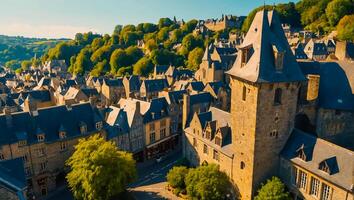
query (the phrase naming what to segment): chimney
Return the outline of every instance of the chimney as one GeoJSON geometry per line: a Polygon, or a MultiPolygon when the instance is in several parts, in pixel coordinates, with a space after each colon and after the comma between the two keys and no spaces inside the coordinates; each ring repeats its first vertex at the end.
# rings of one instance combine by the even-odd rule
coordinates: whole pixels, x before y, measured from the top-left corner
{"type": "Polygon", "coordinates": [[[7,106],[5,106],[4,111],[6,119],[6,124],[8,128],[12,128],[12,120],[11,109],[7,106]]]}
{"type": "Polygon", "coordinates": [[[140,113],[140,108],[141,110],[140,105],[140,101],[136,101],[136,112],[140,113]]]}
{"type": "Polygon", "coordinates": [[[190,96],[188,94],[184,94],[183,97],[183,102],[182,117],[182,129],[185,129],[186,128],[187,120],[190,110],[189,111],[190,107],[190,96]]]}

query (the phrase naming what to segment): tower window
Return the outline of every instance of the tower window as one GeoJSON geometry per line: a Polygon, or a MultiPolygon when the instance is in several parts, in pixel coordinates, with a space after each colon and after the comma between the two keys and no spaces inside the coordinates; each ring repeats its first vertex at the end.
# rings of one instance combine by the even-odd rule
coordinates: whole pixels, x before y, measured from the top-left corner
{"type": "Polygon", "coordinates": [[[245,101],[246,101],[246,94],[247,90],[246,86],[243,86],[242,96],[242,100],[245,101]]]}
{"type": "Polygon", "coordinates": [[[275,91],[274,101],[274,105],[280,105],[281,104],[282,94],[282,89],[281,88],[277,88],[275,91]]]}
{"type": "Polygon", "coordinates": [[[242,161],[241,160],[240,167],[242,169],[246,168],[245,167],[245,163],[242,161]]]}

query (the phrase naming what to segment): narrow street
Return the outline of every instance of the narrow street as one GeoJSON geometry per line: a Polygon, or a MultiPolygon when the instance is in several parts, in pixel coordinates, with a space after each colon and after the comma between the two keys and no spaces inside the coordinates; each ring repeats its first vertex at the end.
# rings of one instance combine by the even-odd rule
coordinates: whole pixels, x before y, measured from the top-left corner
{"type": "Polygon", "coordinates": [[[138,166],[138,176],[139,176],[138,180],[129,186],[128,190],[131,191],[134,198],[138,200],[161,199],[179,199],[173,195],[164,188],[167,186],[166,179],[166,175],[170,169],[174,166],[181,157],[182,159],[182,155],[181,151],[177,151],[172,153],[159,163],[153,162],[149,164],[151,165],[138,166]]]}

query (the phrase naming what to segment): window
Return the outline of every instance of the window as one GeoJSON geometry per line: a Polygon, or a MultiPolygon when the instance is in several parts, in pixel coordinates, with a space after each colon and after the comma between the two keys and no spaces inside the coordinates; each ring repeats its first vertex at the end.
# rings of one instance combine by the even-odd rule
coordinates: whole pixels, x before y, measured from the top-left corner
{"type": "Polygon", "coordinates": [[[326,161],[322,161],[319,165],[319,169],[325,172],[330,174],[330,170],[328,165],[326,161]]]}
{"type": "Polygon", "coordinates": [[[306,189],[307,179],[307,174],[304,172],[300,170],[299,171],[299,177],[300,175],[299,179],[300,177],[299,183],[299,187],[303,189],[306,189]]]}
{"type": "Polygon", "coordinates": [[[242,99],[244,101],[246,101],[246,94],[247,90],[246,86],[243,86],[242,99]]]}
{"type": "Polygon", "coordinates": [[[196,147],[197,147],[197,142],[196,138],[193,138],[193,146],[196,147]]]}
{"type": "Polygon", "coordinates": [[[219,136],[216,136],[215,139],[215,144],[219,145],[220,147],[221,145],[221,140],[219,136]]]}
{"type": "Polygon", "coordinates": [[[270,136],[273,137],[278,138],[278,131],[276,130],[274,130],[270,132],[270,136]]]}
{"type": "Polygon", "coordinates": [[[27,143],[27,141],[25,140],[21,140],[18,142],[18,146],[25,146],[27,143]]]}
{"type": "Polygon", "coordinates": [[[245,164],[242,160],[240,163],[240,169],[244,169],[245,168],[245,164]]]}
{"type": "Polygon", "coordinates": [[[155,132],[151,132],[153,133],[150,133],[150,143],[156,142],[155,141],[155,132]]]}
{"type": "Polygon", "coordinates": [[[204,136],[208,139],[211,139],[211,134],[210,130],[206,130],[205,133],[206,135],[204,136]]]}
{"type": "Polygon", "coordinates": [[[44,156],[45,155],[45,151],[44,148],[38,148],[40,149],[36,149],[36,153],[38,157],[44,156]]]}
{"type": "Polygon", "coordinates": [[[319,191],[320,181],[317,179],[313,177],[311,179],[311,187],[310,194],[315,196],[318,197],[319,191]]]}
{"type": "Polygon", "coordinates": [[[40,170],[42,171],[46,169],[47,167],[47,162],[43,162],[41,163],[40,164],[40,170]]]}
{"type": "Polygon", "coordinates": [[[87,126],[83,124],[80,126],[80,130],[81,134],[85,134],[87,131],[87,126]]]}
{"type": "Polygon", "coordinates": [[[298,175],[297,177],[298,173],[298,169],[295,167],[293,167],[292,170],[292,184],[297,185],[298,184],[297,180],[298,182],[298,175]]]}
{"type": "Polygon", "coordinates": [[[102,122],[97,122],[96,124],[96,128],[97,130],[101,130],[103,125],[102,122]]]}
{"type": "Polygon", "coordinates": [[[40,142],[44,141],[45,137],[45,135],[44,134],[41,134],[37,135],[38,142],[40,142]]]}
{"type": "Polygon", "coordinates": [[[216,150],[214,150],[213,153],[213,159],[217,160],[218,162],[219,160],[219,152],[216,150]]]}
{"type": "Polygon", "coordinates": [[[243,49],[241,49],[241,67],[245,66],[253,54],[253,49],[250,45],[250,47],[247,47],[243,49]]]}
{"type": "Polygon", "coordinates": [[[0,153],[0,160],[5,160],[5,157],[3,153],[0,153]]]}
{"type": "MultiPolygon", "coordinates": [[[[66,133],[67,132],[61,131],[59,134],[60,139],[62,139],[66,138],[66,133]]],[[[81,130],[81,129],[80,128],[80,130],[81,130]]]]}
{"type": "Polygon", "coordinates": [[[24,163],[28,162],[28,159],[26,154],[21,157],[24,163]]]}
{"type": "Polygon", "coordinates": [[[150,131],[154,131],[155,129],[155,124],[153,122],[149,124],[149,129],[150,131]]]}
{"type": "Polygon", "coordinates": [[[274,60],[275,68],[278,72],[279,71],[283,69],[283,62],[284,56],[284,52],[274,52],[274,60]]]}
{"type": "Polygon", "coordinates": [[[321,200],[329,200],[330,198],[330,193],[331,189],[330,186],[329,186],[324,183],[322,183],[322,191],[321,200]]]}
{"type": "Polygon", "coordinates": [[[203,147],[203,152],[204,154],[208,154],[208,147],[205,143],[203,147]]]}
{"type": "Polygon", "coordinates": [[[26,167],[25,170],[25,174],[26,176],[30,176],[32,173],[31,172],[31,168],[30,167],[26,167]]]}
{"type": "Polygon", "coordinates": [[[280,105],[281,104],[282,94],[282,89],[281,88],[277,88],[275,91],[274,101],[274,105],[280,105]]]}
{"type": "Polygon", "coordinates": [[[160,125],[161,127],[165,127],[166,125],[166,120],[164,118],[162,121],[161,119],[160,125]]]}
{"type": "Polygon", "coordinates": [[[160,130],[160,137],[162,138],[166,137],[166,129],[164,128],[160,130]]]}
{"type": "Polygon", "coordinates": [[[67,149],[67,142],[61,142],[60,145],[60,150],[63,151],[67,149]]]}

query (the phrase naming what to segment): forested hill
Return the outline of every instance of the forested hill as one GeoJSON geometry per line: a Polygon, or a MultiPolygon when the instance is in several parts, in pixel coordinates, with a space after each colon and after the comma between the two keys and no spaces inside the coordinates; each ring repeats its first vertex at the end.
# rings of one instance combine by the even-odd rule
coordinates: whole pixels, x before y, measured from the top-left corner
{"type": "Polygon", "coordinates": [[[15,36],[10,36],[0,35],[0,66],[3,65],[8,61],[7,66],[14,69],[19,67],[21,61],[31,59],[35,56],[40,57],[51,48],[55,47],[56,44],[61,41],[67,41],[67,39],[56,39],[34,38],[30,38],[15,36]]]}
{"type": "MultiPolygon", "coordinates": [[[[198,20],[191,20],[186,23],[177,22],[168,18],[161,18],[157,24],[149,23],[141,23],[137,25],[117,25],[114,29],[112,34],[99,35],[91,33],[78,33],[74,40],[60,42],[41,57],[41,61],[56,59],[64,59],[69,67],[69,72],[76,74],[83,74],[87,72],[94,76],[109,74],[117,76],[128,74],[138,74],[146,76],[153,71],[153,65],[165,65],[184,66],[194,70],[198,68],[202,58],[204,49],[210,42],[221,37],[227,39],[230,32],[238,33],[241,32],[247,32],[256,12],[261,9],[275,9],[278,13],[282,22],[287,23],[293,26],[310,30],[322,34],[327,34],[334,30],[338,31],[338,39],[354,41],[354,0],[302,0],[297,3],[291,3],[264,6],[257,8],[250,12],[243,25],[241,30],[232,29],[228,29],[218,32],[213,32],[209,31],[202,34],[193,34],[193,31],[198,24],[198,20]]],[[[22,62],[22,68],[25,69],[32,64],[38,64],[39,60],[22,62]]],[[[21,59],[25,56],[32,57],[34,50],[30,53],[22,49],[26,53],[17,56],[21,59]]]]}

